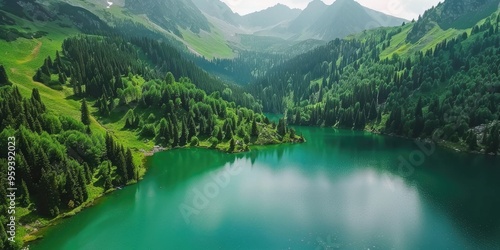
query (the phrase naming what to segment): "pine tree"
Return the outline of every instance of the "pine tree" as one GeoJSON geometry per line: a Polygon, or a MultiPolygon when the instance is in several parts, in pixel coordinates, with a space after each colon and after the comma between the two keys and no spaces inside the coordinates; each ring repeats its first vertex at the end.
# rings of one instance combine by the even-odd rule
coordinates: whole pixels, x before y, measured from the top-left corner
{"type": "Polygon", "coordinates": [[[85,163],[84,161],[83,166],[83,167],[85,175],[86,180],[86,184],[90,184],[92,182],[92,178],[93,176],[92,171],[86,161],[85,163]]]}
{"type": "Polygon", "coordinates": [[[116,173],[119,177],[120,180],[119,183],[124,185],[129,179],[127,171],[127,169],[125,157],[122,150],[119,150],[117,157],[116,168],[117,166],[116,173]]]}
{"type": "Polygon", "coordinates": [[[218,141],[222,141],[224,138],[222,128],[219,127],[217,130],[218,131],[217,134],[216,139],[217,137],[218,141]]]}
{"type": "Polygon", "coordinates": [[[252,122],[251,132],[251,136],[256,137],[260,136],[259,135],[259,131],[257,125],[255,117],[252,122]]]}
{"type": "Polygon", "coordinates": [[[125,159],[127,171],[128,176],[129,180],[137,178],[136,177],[135,170],[136,168],[133,160],[133,156],[131,151],[132,150],[128,149],[126,154],[125,159]]]}
{"type": "Polygon", "coordinates": [[[413,137],[419,137],[422,132],[424,128],[424,121],[422,109],[423,107],[422,100],[421,96],[418,101],[417,105],[415,109],[415,122],[413,128],[413,137]]]}
{"type": "Polygon", "coordinates": [[[77,179],[79,191],[80,192],[83,199],[82,198],[82,203],[88,199],[88,193],[86,185],[86,179],[85,172],[83,168],[78,167],[77,170],[77,179]]]}
{"type": "Polygon", "coordinates": [[[184,146],[187,145],[189,138],[189,134],[187,126],[185,121],[183,120],[182,124],[182,128],[181,135],[179,140],[180,146],[184,146]]]}
{"type": "Polygon", "coordinates": [[[233,134],[233,130],[229,119],[226,119],[226,120],[223,126],[224,132],[225,133],[224,137],[227,139],[232,138],[233,134]]]}
{"type": "Polygon", "coordinates": [[[49,62],[47,58],[46,60],[45,58],[44,63],[41,69],[43,74],[44,74],[50,77],[51,73],[50,71],[49,62]]]}
{"type": "Polygon", "coordinates": [[[90,125],[90,116],[89,111],[85,98],[82,100],[81,109],[81,122],[85,125],[90,125]]]}
{"type": "Polygon", "coordinates": [[[39,185],[37,197],[37,201],[36,203],[38,211],[43,215],[53,217],[57,216],[59,214],[60,198],[57,185],[55,173],[51,172],[48,170],[42,169],[42,174],[39,185]]]}
{"type": "Polygon", "coordinates": [[[296,133],[295,129],[291,128],[290,129],[290,138],[293,139],[295,138],[296,134],[296,133]]]}
{"type": "Polygon", "coordinates": [[[173,139],[173,147],[175,147],[179,146],[179,137],[178,126],[177,124],[173,124],[173,135],[172,133],[173,139]]]}
{"type": "Polygon", "coordinates": [[[108,132],[107,131],[105,139],[106,151],[107,158],[110,160],[112,160],[114,151],[115,144],[114,146],[114,141],[110,133],[108,132]]]}
{"type": "Polygon", "coordinates": [[[158,133],[159,139],[161,139],[164,144],[168,145],[170,140],[170,137],[167,120],[164,118],[163,117],[160,121],[160,123],[158,133]]]}
{"type": "Polygon", "coordinates": [[[103,162],[104,166],[104,169],[102,169],[103,173],[102,172],[103,184],[104,191],[105,191],[109,190],[112,186],[111,168],[111,164],[113,164],[109,161],[105,161],[107,162],[103,162]]]}
{"type": "Polygon", "coordinates": [[[31,99],[32,104],[36,107],[37,111],[37,112],[42,113],[46,110],[46,108],[41,99],[41,97],[38,89],[36,88],[35,87],[32,91],[31,97],[30,101],[31,99]]]}
{"type": "Polygon", "coordinates": [[[6,71],[3,65],[0,65],[0,85],[3,85],[10,84],[6,71]]]}
{"type": "Polygon", "coordinates": [[[167,84],[173,84],[175,82],[175,78],[173,74],[170,72],[168,72],[166,76],[165,80],[167,84]]]}
{"type": "Polygon", "coordinates": [[[188,123],[189,137],[192,137],[197,135],[197,130],[196,125],[192,116],[191,115],[188,119],[188,123]]]}
{"type": "Polygon", "coordinates": [[[28,188],[25,181],[23,180],[22,179],[21,192],[22,194],[21,199],[20,201],[22,206],[27,207],[30,203],[30,197],[28,188]]]}
{"type": "Polygon", "coordinates": [[[490,132],[487,141],[487,153],[492,153],[496,154],[498,152],[500,141],[499,129],[499,125],[497,124],[495,124],[490,130],[490,132]]]}
{"type": "Polygon", "coordinates": [[[234,152],[235,150],[235,142],[234,138],[231,138],[230,142],[230,146],[229,147],[228,152],[234,152]]]}
{"type": "Polygon", "coordinates": [[[62,85],[64,85],[66,82],[66,80],[63,73],[59,73],[58,76],[58,82],[62,85]]]}
{"type": "Polygon", "coordinates": [[[363,130],[364,129],[366,125],[366,121],[365,116],[363,111],[360,111],[358,114],[356,121],[355,128],[361,130],[363,130]]]}
{"type": "Polygon", "coordinates": [[[284,136],[286,133],[286,126],[285,121],[283,118],[279,120],[277,128],[277,131],[279,135],[284,136]]]}

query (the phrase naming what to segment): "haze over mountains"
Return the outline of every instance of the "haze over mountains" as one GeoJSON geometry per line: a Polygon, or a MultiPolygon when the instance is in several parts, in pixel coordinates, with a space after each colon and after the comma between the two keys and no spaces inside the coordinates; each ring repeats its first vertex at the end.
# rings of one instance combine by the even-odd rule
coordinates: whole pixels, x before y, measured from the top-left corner
{"type": "Polygon", "coordinates": [[[305,10],[293,9],[281,4],[271,7],[261,11],[241,16],[234,12],[224,3],[218,0],[192,0],[195,5],[207,16],[221,20],[236,27],[239,33],[275,37],[297,41],[312,39],[328,41],[337,38],[342,38],[348,35],[372,28],[401,25],[406,20],[388,15],[362,6],[353,0],[337,0],[332,5],[327,5],[320,0],[312,0],[305,10]]]}

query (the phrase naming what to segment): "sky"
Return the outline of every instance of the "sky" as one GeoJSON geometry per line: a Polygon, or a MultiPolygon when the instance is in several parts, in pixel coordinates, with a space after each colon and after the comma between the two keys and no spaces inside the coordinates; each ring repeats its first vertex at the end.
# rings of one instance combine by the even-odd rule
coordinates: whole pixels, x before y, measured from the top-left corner
{"type": "MultiPolygon", "coordinates": [[[[418,15],[423,13],[426,10],[438,4],[441,0],[355,0],[360,4],[369,8],[383,12],[390,15],[404,18],[410,20],[414,18],[417,19],[418,15]]],[[[220,0],[227,4],[233,11],[242,15],[257,11],[262,10],[280,3],[288,6],[294,8],[304,9],[312,0],[220,0]]],[[[336,0],[323,0],[327,5],[331,4],[336,0]]]]}

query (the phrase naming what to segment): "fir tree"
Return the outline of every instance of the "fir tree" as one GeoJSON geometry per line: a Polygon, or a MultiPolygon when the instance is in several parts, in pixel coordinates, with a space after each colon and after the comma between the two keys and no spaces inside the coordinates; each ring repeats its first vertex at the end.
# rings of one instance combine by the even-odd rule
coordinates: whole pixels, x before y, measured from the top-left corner
{"type": "Polygon", "coordinates": [[[251,129],[251,136],[256,137],[260,136],[259,135],[259,131],[257,126],[256,119],[253,119],[251,129]]]}
{"type": "Polygon", "coordinates": [[[279,120],[277,128],[277,131],[279,135],[284,136],[286,133],[286,126],[285,121],[283,118],[279,120]]]}
{"type": "Polygon", "coordinates": [[[413,137],[419,137],[424,128],[424,121],[422,109],[423,107],[422,100],[421,96],[418,101],[417,105],[415,109],[415,121],[413,129],[413,137]]]}
{"type": "Polygon", "coordinates": [[[228,152],[234,152],[235,150],[235,142],[234,138],[231,138],[230,142],[230,146],[229,147],[228,152]]]}
{"type": "Polygon", "coordinates": [[[119,150],[117,157],[116,168],[117,166],[116,173],[119,177],[119,183],[123,185],[126,184],[127,180],[129,180],[129,179],[127,171],[127,167],[125,157],[122,150],[119,150]]]}
{"type": "Polygon", "coordinates": [[[168,72],[165,79],[166,83],[169,84],[169,85],[174,83],[175,81],[174,75],[170,72],[168,72]]]}
{"type": "Polygon", "coordinates": [[[125,158],[127,173],[129,180],[134,179],[136,179],[135,169],[136,169],[133,159],[133,157],[132,153],[130,149],[127,149],[127,152],[125,158]]]}
{"type": "Polygon", "coordinates": [[[85,125],[90,125],[90,116],[89,111],[85,98],[82,100],[81,109],[81,122],[85,125]]]}
{"type": "Polygon", "coordinates": [[[182,124],[182,128],[181,135],[179,140],[180,146],[184,146],[187,145],[189,138],[188,139],[189,134],[187,126],[185,121],[183,121],[182,124]]]}
{"type": "Polygon", "coordinates": [[[22,206],[27,207],[30,203],[30,197],[28,188],[26,183],[24,179],[22,181],[21,190],[22,196],[20,201],[22,206]]]}
{"type": "Polygon", "coordinates": [[[0,65],[0,85],[5,85],[10,84],[6,71],[3,65],[0,65]]]}

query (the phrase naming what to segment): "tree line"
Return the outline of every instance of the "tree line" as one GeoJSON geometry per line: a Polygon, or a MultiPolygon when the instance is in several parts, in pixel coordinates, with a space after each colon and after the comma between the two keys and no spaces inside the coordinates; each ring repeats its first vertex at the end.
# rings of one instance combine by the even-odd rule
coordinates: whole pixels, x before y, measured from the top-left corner
{"type": "Polygon", "coordinates": [[[391,31],[377,31],[363,39],[335,40],[324,46],[297,57],[269,71],[267,75],[249,86],[250,92],[263,101],[264,111],[285,113],[288,122],[292,124],[320,126],[333,126],[351,129],[375,129],[385,133],[414,138],[429,138],[463,144],[471,150],[498,153],[498,132],[500,113],[500,94],[499,18],[491,18],[482,24],[474,27],[470,35],[466,33],[444,41],[427,51],[401,56],[396,53],[389,57],[381,59],[380,54],[390,43],[391,37],[401,32],[401,27],[395,28],[391,31]]]}
{"type": "Polygon", "coordinates": [[[228,88],[232,94],[223,97],[229,100],[258,112],[262,110],[261,105],[240,87],[236,85],[223,82],[199,68],[191,61],[184,58],[175,48],[164,42],[147,38],[127,38],[117,35],[111,37],[99,36],[89,36],[81,35],[64,40],[61,53],[57,51],[54,60],[49,56],[45,59],[43,64],[37,71],[33,79],[56,89],[62,89],[62,86],[70,86],[78,97],[101,98],[105,97],[109,99],[117,97],[119,89],[124,90],[128,87],[122,84],[120,77],[127,74],[140,75],[147,80],[159,79],[165,76],[168,71],[176,75],[191,78],[197,87],[209,93],[217,91],[222,92],[228,88]]]}
{"type": "MultiPolygon", "coordinates": [[[[0,141],[3,145],[7,145],[8,137],[16,136],[16,174],[15,184],[18,189],[18,205],[27,208],[41,216],[51,218],[82,205],[89,197],[88,185],[101,186],[105,191],[115,186],[123,185],[132,180],[136,180],[137,172],[131,150],[116,142],[111,133],[104,136],[99,133],[95,133],[88,127],[89,121],[84,115],[86,102],[82,102],[82,122],[66,116],[60,116],[57,112],[47,109],[43,102],[37,89],[33,89],[31,96],[27,98],[22,97],[17,87],[0,87],[0,141]]],[[[6,150],[0,152],[0,195],[0,214],[7,214],[6,186],[7,160],[6,150]]],[[[4,250],[20,247],[9,243],[5,237],[5,230],[3,226],[6,218],[2,216],[0,220],[0,244],[4,250]]]]}

